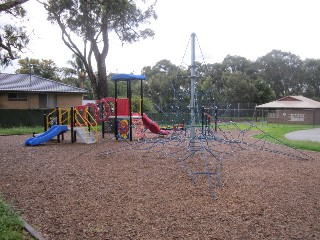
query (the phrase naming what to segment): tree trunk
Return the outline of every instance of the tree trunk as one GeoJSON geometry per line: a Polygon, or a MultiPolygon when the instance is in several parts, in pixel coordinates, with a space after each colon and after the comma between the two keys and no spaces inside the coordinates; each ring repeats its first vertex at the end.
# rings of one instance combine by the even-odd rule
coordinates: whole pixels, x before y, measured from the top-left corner
{"type": "Polygon", "coordinates": [[[106,69],[105,58],[101,57],[102,58],[99,58],[97,62],[98,76],[97,83],[97,87],[96,91],[97,99],[101,99],[102,98],[107,97],[107,78],[106,69]]]}

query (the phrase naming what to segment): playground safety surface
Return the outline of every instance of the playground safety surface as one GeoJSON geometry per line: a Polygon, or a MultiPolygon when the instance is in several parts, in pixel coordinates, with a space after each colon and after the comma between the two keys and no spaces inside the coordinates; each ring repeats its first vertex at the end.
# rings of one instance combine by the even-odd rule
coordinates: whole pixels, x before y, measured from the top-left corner
{"type": "Polygon", "coordinates": [[[305,152],[314,159],[306,160],[299,160],[292,157],[252,149],[231,154],[223,160],[222,189],[215,188],[216,198],[211,198],[205,176],[194,184],[176,159],[164,155],[159,152],[143,151],[135,149],[128,150],[128,143],[107,139],[100,139],[98,144],[87,145],[78,143],[72,144],[68,141],[60,143],[51,142],[38,147],[25,147],[23,143],[28,136],[1,136],[0,147],[0,193],[6,201],[20,211],[24,219],[48,239],[193,239],[320,239],[320,173],[320,154],[315,152],[305,152]],[[102,154],[111,149],[117,149],[117,154],[102,154]]]}

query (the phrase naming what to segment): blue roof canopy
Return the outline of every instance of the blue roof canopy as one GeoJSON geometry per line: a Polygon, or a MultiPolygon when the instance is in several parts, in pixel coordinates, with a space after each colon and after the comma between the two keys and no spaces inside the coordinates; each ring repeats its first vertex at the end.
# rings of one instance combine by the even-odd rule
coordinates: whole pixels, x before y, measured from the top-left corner
{"type": "Polygon", "coordinates": [[[146,77],[142,75],[126,74],[117,74],[111,77],[113,78],[110,78],[114,81],[120,81],[141,80],[146,80],[146,77]]]}

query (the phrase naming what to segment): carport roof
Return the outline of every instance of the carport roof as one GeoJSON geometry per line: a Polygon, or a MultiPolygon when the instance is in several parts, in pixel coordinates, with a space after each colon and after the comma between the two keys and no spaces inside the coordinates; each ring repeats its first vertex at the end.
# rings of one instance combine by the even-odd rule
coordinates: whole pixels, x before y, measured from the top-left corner
{"type": "Polygon", "coordinates": [[[282,98],[275,101],[256,106],[256,108],[269,109],[313,109],[315,108],[320,109],[320,102],[301,96],[288,96],[283,98],[282,98]]]}
{"type": "Polygon", "coordinates": [[[21,74],[14,74],[0,73],[0,91],[11,92],[25,92],[48,93],[71,93],[82,94],[87,93],[87,90],[70,85],[44,78],[35,75],[21,74]]]}

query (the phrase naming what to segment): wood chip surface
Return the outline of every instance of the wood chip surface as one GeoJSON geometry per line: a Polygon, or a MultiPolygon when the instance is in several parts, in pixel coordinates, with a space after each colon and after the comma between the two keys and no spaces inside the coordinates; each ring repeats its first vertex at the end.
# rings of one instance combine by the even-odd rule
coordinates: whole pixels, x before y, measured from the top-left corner
{"type": "Polygon", "coordinates": [[[288,152],[286,148],[273,145],[267,145],[273,150],[278,149],[281,154],[271,151],[264,151],[258,148],[236,146],[238,144],[213,141],[209,148],[221,158],[221,188],[217,187],[216,174],[212,178],[212,188],[215,198],[211,195],[209,175],[197,175],[194,182],[184,167],[183,162],[193,171],[203,171],[205,160],[214,170],[218,165],[218,159],[204,153],[185,159],[187,152],[179,150],[185,144],[172,141],[162,144],[163,138],[153,144],[134,141],[130,143],[114,140],[110,134],[104,139],[100,138],[98,143],[89,145],[78,143],[71,144],[67,134],[64,141],[60,143],[52,141],[38,147],[25,147],[24,142],[29,136],[0,136],[0,194],[21,213],[23,218],[45,238],[57,240],[102,239],[252,239],[320,239],[320,153],[304,151],[312,159],[306,160],[297,159],[294,155],[282,154],[288,152]]]}

